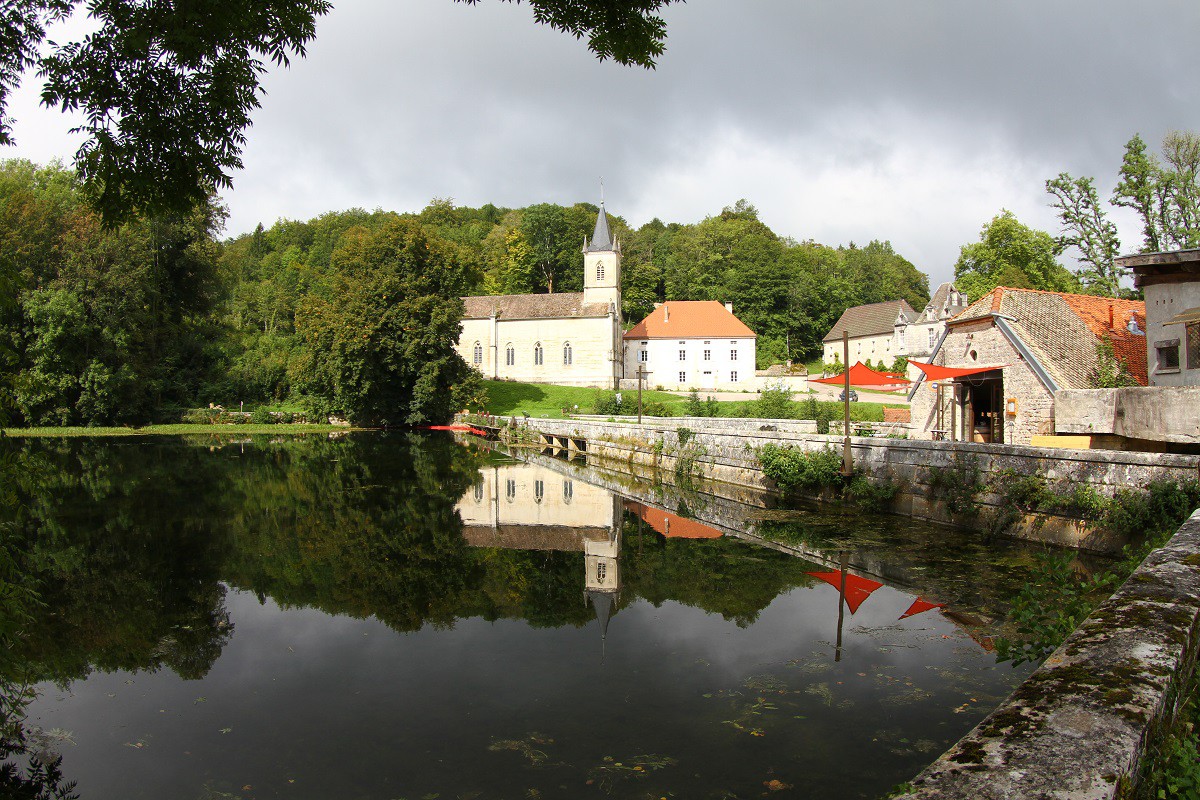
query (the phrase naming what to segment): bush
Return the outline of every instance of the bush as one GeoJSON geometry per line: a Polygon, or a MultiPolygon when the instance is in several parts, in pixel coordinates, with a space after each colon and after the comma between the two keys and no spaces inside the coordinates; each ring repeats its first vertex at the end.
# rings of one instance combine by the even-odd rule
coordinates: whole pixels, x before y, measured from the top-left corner
{"type": "Polygon", "coordinates": [[[645,416],[662,417],[669,417],[673,416],[673,412],[671,408],[663,403],[658,401],[643,403],[643,413],[645,416]]]}
{"type": "Polygon", "coordinates": [[[793,392],[782,384],[777,386],[764,388],[754,406],[754,413],[758,418],[769,419],[790,419],[795,417],[795,405],[791,400],[793,392]]]}
{"type": "Polygon", "coordinates": [[[249,419],[250,423],[257,425],[275,424],[276,420],[270,412],[263,408],[259,408],[252,412],[249,419]]]}
{"type": "Polygon", "coordinates": [[[815,451],[808,451],[768,444],[762,447],[758,454],[759,461],[766,476],[774,481],[781,491],[786,494],[796,489],[812,490],[837,484],[841,479],[842,457],[830,447],[815,451]]]}

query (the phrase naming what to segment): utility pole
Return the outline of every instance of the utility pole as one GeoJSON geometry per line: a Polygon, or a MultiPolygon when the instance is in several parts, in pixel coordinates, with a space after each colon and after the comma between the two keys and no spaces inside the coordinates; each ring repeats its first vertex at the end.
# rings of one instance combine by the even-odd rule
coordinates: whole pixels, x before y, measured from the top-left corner
{"type": "Polygon", "coordinates": [[[844,404],[844,439],[842,475],[848,477],[853,476],[853,464],[850,437],[850,391],[851,393],[849,354],[849,342],[848,331],[843,330],[844,368],[844,390],[843,394],[844,404]]]}

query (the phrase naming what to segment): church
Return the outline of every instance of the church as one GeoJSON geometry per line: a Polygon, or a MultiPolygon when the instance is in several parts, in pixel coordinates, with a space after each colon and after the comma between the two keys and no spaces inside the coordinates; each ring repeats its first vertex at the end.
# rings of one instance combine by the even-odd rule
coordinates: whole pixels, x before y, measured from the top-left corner
{"type": "Polygon", "coordinates": [[[584,291],[575,293],[473,296],[463,298],[465,309],[457,352],[486,378],[561,385],[616,388],[622,375],[623,363],[620,277],[621,265],[620,244],[613,240],[602,201],[591,240],[583,246],[584,291]]]}

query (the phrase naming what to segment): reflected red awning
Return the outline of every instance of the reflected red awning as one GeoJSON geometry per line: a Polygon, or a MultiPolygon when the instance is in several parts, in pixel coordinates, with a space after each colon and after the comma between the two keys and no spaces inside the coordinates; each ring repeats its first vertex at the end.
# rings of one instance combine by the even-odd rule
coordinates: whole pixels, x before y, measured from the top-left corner
{"type": "Polygon", "coordinates": [[[1008,365],[989,366],[974,368],[963,368],[947,367],[923,363],[918,361],[908,361],[909,364],[918,368],[931,380],[941,380],[967,376],[979,373],[988,372],[1002,369],[1008,365]]]}
{"type": "MultiPolygon", "coordinates": [[[[857,362],[849,369],[850,385],[855,386],[895,386],[910,383],[905,376],[892,373],[879,372],[865,366],[862,362],[857,362]]],[[[844,373],[835,376],[809,380],[812,382],[833,385],[843,385],[845,381],[844,373]]]]}
{"type": "MultiPolygon", "coordinates": [[[[845,576],[845,600],[852,616],[872,592],[883,586],[882,583],[847,572],[845,576]]],[[[837,588],[841,588],[842,574],[840,570],[830,572],[811,572],[805,573],[819,579],[837,588]]]]}
{"type": "Polygon", "coordinates": [[[936,608],[944,607],[945,603],[935,603],[919,597],[914,600],[910,607],[897,619],[902,620],[930,610],[936,608]]]}

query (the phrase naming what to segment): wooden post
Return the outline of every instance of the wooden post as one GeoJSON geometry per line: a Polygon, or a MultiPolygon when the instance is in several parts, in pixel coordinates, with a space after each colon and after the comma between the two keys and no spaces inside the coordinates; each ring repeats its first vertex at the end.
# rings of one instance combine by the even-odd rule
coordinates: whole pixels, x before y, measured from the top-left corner
{"type": "Polygon", "coordinates": [[[848,553],[844,551],[840,554],[840,583],[839,588],[837,632],[835,650],[835,662],[840,662],[842,647],[842,641],[844,614],[845,597],[846,577],[848,566],[848,553]]]}
{"type": "Polygon", "coordinates": [[[638,424],[641,425],[642,421],[643,408],[642,401],[642,391],[643,381],[645,373],[643,364],[639,362],[637,373],[638,385],[638,424]]]}
{"type": "Polygon", "coordinates": [[[849,344],[848,331],[844,330],[843,335],[844,365],[844,436],[843,463],[842,474],[846,477],[853,475],[853,464],[850,437],[850,397],[851,387],[850,383],[849,344]]]}

